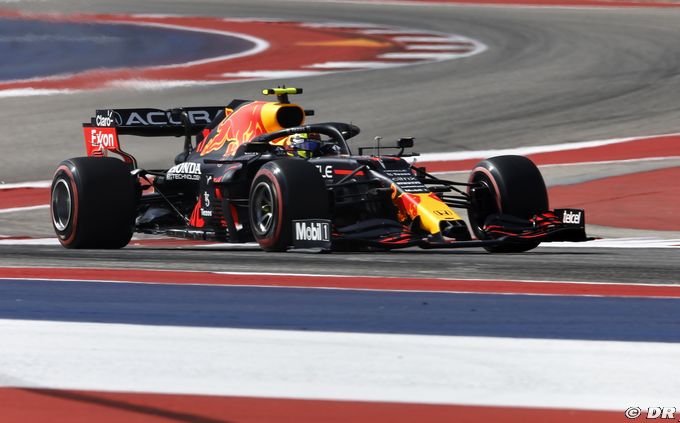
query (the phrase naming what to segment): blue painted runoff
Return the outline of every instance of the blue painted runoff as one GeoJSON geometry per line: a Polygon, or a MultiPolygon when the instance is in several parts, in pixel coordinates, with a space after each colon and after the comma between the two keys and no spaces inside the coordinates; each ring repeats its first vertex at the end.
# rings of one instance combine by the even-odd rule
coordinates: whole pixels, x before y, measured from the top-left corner
{"type": "Polygon", "coordinates": [[[563,339],[680,342],[680,299],[555,296],[398,292],[296,288],[278,288],[85,282],[5,280],[0,280],[0,319],[19,319],[211,327],[347,332],[563,339]]]}
{"type": "Polygon", "coordinates": [[[0,81],[34,78],[79,72],[87,70],[155,66],[176,64],[242,52],[253,48],[255,43],[238,37],[173,29],[123,24],[108,24],[68,23],[33,20],[15,20],[0,17],[0,81]]]}

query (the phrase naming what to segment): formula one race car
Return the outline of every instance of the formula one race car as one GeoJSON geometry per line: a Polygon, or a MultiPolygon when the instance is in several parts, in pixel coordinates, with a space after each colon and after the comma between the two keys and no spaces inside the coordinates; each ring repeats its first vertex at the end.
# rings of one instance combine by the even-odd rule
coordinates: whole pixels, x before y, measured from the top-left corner
{"type": "Polygon", "coordinates": [[[415,246],[423,248],[482,247],[491,252],[522,252],[536,247],[543,241],[586,241],[584,210],[575,209],[549,210],[546,187],[537,166],[523,156],[498,156],[481,161],[472,171],[467,182],[445,181],[406,161],[406,149],[413,147],[413,138],[400,138],[395,145],[362,147],[353,155],[347,140],[359,134],[359,128],[351,124],[334,122],[305,124],[305,118],[315,113],[289,102],[289,95],[302,93],[300,88],[275,88],[262,93],[277,96],[277,101],[233,100],[229,105],[216,107],[185,107],[168,110],[146,109],[119,109],[97,110],[90,123],[83,124],[87,156],[64,160],[56,170],[51,189],[51,214],[55,231],[62,245],[68,248],[121,248],[128,244],[134,232],[233,243],[257,241],[265,251],[285,251],[290,248],[321,250],[393,249],[415,246]],[[118,135],[157,136],[184,136],[184,147],[172,167],[162,170],[140,169],[134,157],[121,149],[118,135]],[[471,232],[466,223],[452,208],[467,208],[471,232]],[[108,157],[113,152],[123,159],[108,157]]]}

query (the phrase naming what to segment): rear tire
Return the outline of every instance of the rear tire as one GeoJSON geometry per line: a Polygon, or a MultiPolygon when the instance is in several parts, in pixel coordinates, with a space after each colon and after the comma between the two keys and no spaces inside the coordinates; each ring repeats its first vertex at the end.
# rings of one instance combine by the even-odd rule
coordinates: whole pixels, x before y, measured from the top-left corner
{"type": "MultiPolygon", "coordinates": [[[[489,235],[483,230],[484,222],[489,215],[496,213],[502,213],[525,219],[529,219],[538,214],[548,210],[548,199],[547,190],[542,176],[539,170],[531,160],[523,156],[506,155],[489,158],[477,164],[471,173],[469,183],[480,183],[486,186],[491,194],[488,204],[478,204],[473,201],[468,213],[472,231],[480,239],[490,239],[489,235]]],[[[495,253],[522,252],[536,248],[541,242],[531,242],[484,247],[487,251],[495,253]]]]}
{"type": "Polygon", "coordinates": [[[258,171],[251,185],[249,200],[249,209],[250,221],[253,235],[263,250],[270,251],[285,251],[292,243],[293,220],[306,219],[330,219],[328,194],[325,183],[316,167],[304,160],[290,158],[268,162],[258,171]]]}
{"type": "Polygon", "coordinates": [[[128,165],[118,159],[106,157],[99,158],[91,157],[80,157],[63,161],[56,170],[52,183],[50,208],[53,226],[60,242],[64,247],[78,249],[88,248],[99,249],[113,249],[125,247],[132,237],[138,194],[128,165]]]}

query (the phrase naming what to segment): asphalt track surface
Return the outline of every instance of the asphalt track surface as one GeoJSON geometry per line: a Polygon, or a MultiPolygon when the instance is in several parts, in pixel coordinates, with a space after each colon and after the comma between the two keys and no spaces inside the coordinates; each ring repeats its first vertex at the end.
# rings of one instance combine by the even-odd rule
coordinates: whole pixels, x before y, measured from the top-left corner
{"type": "MultiPolygon", "coordinates": [[[[351,72],[288,81],[304,88],[303,105],[317,110],[318,119],[351,121],[363,128],[367,143],[375,134],[389,138],[415,134],[420,152],[490,149],[626,136],[676,132],[680,124],[680,77],[680,48],[677,41],[680,13],[677,9],[591,9],[585,10],[454,6],[415,6],[266,1],[195,1],[151,1],[139,2],[119,0],[105,4],[77,1],[7,3],[2,6],[37,12],[108,12],[169,13],[239,17],[263,16],[308,21],[348,21],[401,26],[461,34],[483,41],[490,50],[467,59],[395,69],[351,72]]],[[[178,251],[170,248],[75,252],[56,247],[2,246],[0,264],[7,266],[61,265],[228,270],[306,273],[370,274],[393,276],[429,276],[658,283],[680,283],[680,270],[675,249],[540,249],[524,254],[501,256],[470,250],[318,255],[266,254],[256,250],[178,251]]],[[[231,98],[251,98],[264,85],[280,82],[257,81],[206,87],[181,88],[150,91],[110,90],[55,96],[0,98],[0,118],[3,122],[2,149],[2,180],[11,181],[49,179],[56,164],[64,158],[83,154],[79,123],[101,105],[167,107],[178,105],[220,104],[231,98]]],[[[150,167],[166,165],[175,153],[166,140],[127,144],[140,161],[150,167]]],[[[27,213],[28,225],[43,220],[45,213],[27,213]]]]}
{"type": "Polygon", "coordinates": [[[410,249],[385,253],[340,253],[324,254],[302,253],[265,253],[254,247],[244,249],[227,246],[217,249],[190,248],[128,248],[121,250],[66,250],[59,246],[0,246],[0,266],[47,266],[160,269],[307,274],[326,274],[370,276],[527,280],[680,284],[676,249],[569,248],[555,248],[541,247],[528,253],[505,255],[492,255],[480,249],[450,250],[444,251],[410,249]]]}

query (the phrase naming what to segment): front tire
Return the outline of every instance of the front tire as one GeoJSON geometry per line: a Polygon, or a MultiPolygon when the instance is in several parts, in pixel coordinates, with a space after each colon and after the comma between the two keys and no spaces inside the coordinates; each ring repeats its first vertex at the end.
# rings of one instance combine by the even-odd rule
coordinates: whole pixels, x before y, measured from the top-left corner
{"type": "MultiPolygon", "coordinates": [[[[472,230],[479,239],[491,239],[483,229],[487,217],[492,214],[499,213],[511,215],[515,217],[527,220],[538,214],[548,210],[548,199],[547,190],[542,176],[539,170],[531,160],[523,156],[506,155],[494,157],[484,160],[476,165],[471,173],[469,182],[483,186],[482,193],[489,193],[489,197],[483,198],[473,195],[472,206],[467,210],[472,230]]],[[[523,252],[536,248],[541,242],[528,241],[520,243],[484,247],[487,251],[496,253],[523,252]]],[[[471,188],[467,188],[470,195],[471,188]]]]}
{"type": "Polygon", "coordinates": [[[129,167],[123,161],[113,158],[78,157],[61,162],[54,175],[51,190],[51,201],[50,208],[53,226],[60,242],[66,248],[81,249],[85,248],[102,249],[110,249],[121,248],[128,244],[132,236],[138,194],[129,167]]]}
{"type": "Polygon", "coordinates": [[[304,160],[290,158],[268,162],[258,171],[251,185],[249,200],[250,207],[250,222],[253,234],[262,249],[269,251],[285,251],[292,243],[293,220],[306,219],[330,219],[328,194],[325,183],[316,167],[304,160]]]}

